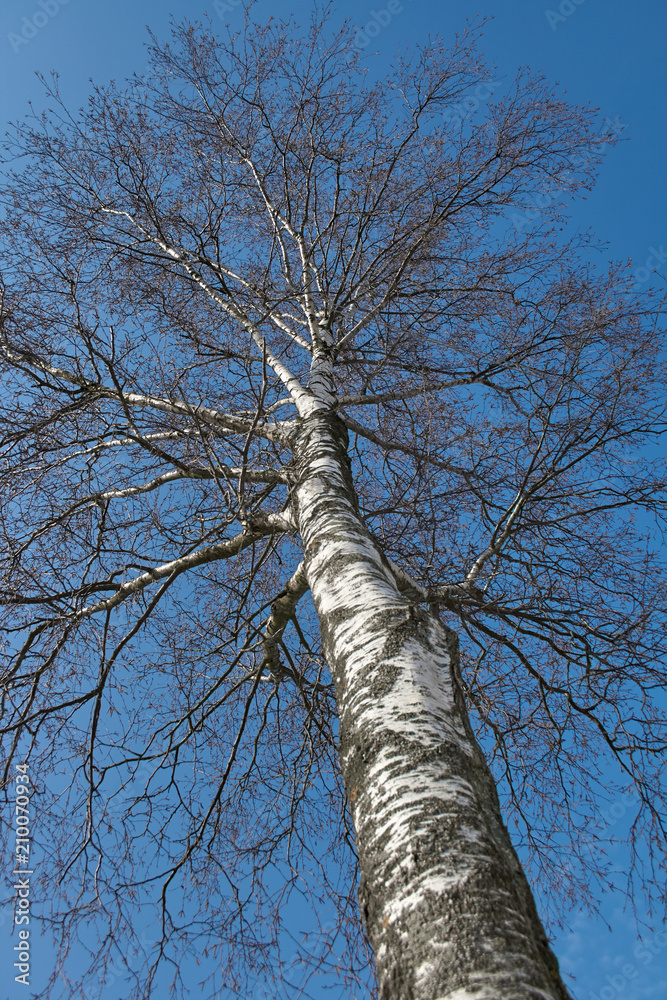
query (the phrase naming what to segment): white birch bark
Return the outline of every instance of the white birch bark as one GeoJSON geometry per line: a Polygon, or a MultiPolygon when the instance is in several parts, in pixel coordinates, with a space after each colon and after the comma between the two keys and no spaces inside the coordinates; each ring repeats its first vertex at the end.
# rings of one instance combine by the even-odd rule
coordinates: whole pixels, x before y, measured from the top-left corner
{"type": "Polygon", "coordinates": [[[333,676],[339,706],[341,766],[356,832],[361,874],[359,901],[375,957],[381,1000],[563,1000],[568,997],[519,862],[502,821],[494,782],[471,730],[458,681],[456,638],[429,614],[400,594],[390,567],[367,532],[358,510],[347,457],[347,436],[343,423],[329,411],[319,410],[302,420],[297,449],[299,464],[297,503],[307,576],[320,621],[325,651],[333,676]]]}

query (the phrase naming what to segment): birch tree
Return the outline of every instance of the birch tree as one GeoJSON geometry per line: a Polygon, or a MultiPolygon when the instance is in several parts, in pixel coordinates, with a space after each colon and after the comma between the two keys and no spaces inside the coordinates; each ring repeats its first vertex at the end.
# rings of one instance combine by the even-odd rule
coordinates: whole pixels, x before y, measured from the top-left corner
{"type": "Polygon", "coordinates": [[[334,947],[342,957],[341,996],[362,988],[386,1000],[569,997],[508,829],[543,900],[590,900],[607,881],[599,795],[633,794],[632,856],[646,885],[656,880],[665,841],[660,800],[666,725],[654,692],[665,684],[665,579],[658,545],[665,509],[665,473],[656,443],[665,430],[664,359],[654,303],[635,294],[622,267],[602,268],[592,239],[563,227],[567,203],[590,184],[613,131],[593,110],[567,104],[541,78],[523,73],[500,86],[477,52],[475,31],[396,59],[388,79],[372,81],[352,53],[350,31],[333,32],[325,17],[301,35],[291,24],[252,25],[222,41],[198,25],[176,28],[171,45],[154,44],[148,79],[95,90],[87,108],[72,115],[49,84],[50,111],[20,127],[9,149],[20,161],[6,183],[2,268],[2,468],[3,736],[6,786],[26,759],[36,782],[44,907],[63,954],[47,995],[93,996],[121,953],[125,996],[153,996],[165,966],[178,993],[188,954],[206,952],[212,996],[250,996],[259,976],[295,997],[307,979],[285,973],[284,907],[299,893],[336,920],[296,939],[299,970],[323,968],[334,947]],[[149,901],[159,916],[159,934],[133,966],[134,909],[149,901]],[[82,986],[68,977],[67,955],[90,949],[90,981],[82,986]],[[482,84],[490,95],[483,108],[453,115],[482,84]]]}

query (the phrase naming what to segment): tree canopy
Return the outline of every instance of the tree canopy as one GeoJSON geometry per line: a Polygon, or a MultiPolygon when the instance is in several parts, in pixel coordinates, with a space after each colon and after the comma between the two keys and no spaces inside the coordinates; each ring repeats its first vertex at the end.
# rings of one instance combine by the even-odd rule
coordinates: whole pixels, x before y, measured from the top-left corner
{"type": "MultiPolygon", "coordinates": [[[[477,52],[477,29],[396,59],[388,79],[370,81],[352,54],[350,29],[334,33],[324,15],[301,34],[290,23],[253,24],[221,41],[204,25],[179,25],[170,45],[153,44],[147,78],[94,90],[87,108],[73,115],[50,89],[50,110],[17,130],[8,152],[20,162],[3,187],[1,340],[2,722],[6,785],[27,756],[40,780],[40,877],[58,890],[45,913],[66,950],[89,946],[94,976],[139,934],[135,911],[150,900],[158,913],[159,939],[132,977],[127,996],[146,996],[162,965],[174,972],[184,954],[212,949],[214,995],[244,995],[257,977],[280,976],[285,906],[296,896],[334,917],[293,945],[315,971],[337,954],[342,982],[373,983],[356,900],[356,846],[337,754],[339,711],[306,572],[308,558],[293,501],[300,476],[295,451],[301,423],[322,407],[335,413],[344,429],[359,514],[404,598],[460,635],[460,688],[498,786],[507,825],[532,878],[555,904],[594,898],[607,881],[598,796],[637,792],[629,850],[644,885],[662,886],[665,667],[664,460],[655,445],[665,432],[665,362],[657,305],[620,266],[600,267],[592,238],[565,227],[568,200],[589,186],[612,131],[594,109],[570,106],[540,77],[524,73],[475,112],[452,120],[447,111],[494,74],[477,52]],[[514,224],[547,183],[552,196],[533,225],[514,224]]],[[[87,996],[86,987],[60,978],[62,994],[87,996]]]]}

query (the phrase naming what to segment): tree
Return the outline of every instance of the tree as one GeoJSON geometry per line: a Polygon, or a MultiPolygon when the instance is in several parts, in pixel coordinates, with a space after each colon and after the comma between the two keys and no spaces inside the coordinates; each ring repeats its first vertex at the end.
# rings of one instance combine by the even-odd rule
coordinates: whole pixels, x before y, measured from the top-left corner
{"type": "Polygon", "coordinates": [[[352,892],[358,862],[360,908],[382,999],[568,997],[501,812],[499,798],[545,891],[592,896],[604,876],[596,801],[600,785],[637,790],[633,845],[648,837],[656,866],[665,842],[660,799],[666,724],[652,693],[665,683],[665,587],[656,536],[665,509],[665,473],[650,445],[665,431],[664,365],[654,303],[634,294],[622,267],[603,273],[588,260],[592,241],[561,229],[568,197],[591,184],[611,128],[591,110],[569,106],[540,79],[520,74],[509,94],[454,120],[449,110],[492,75],[475,52],[476,28],[446,49],[439,41],[397,62],[388,80],[368,82],[352,53],[350,31],[329,34],[325,15],[300,38],[289,24],[252,25],[223,44],[198,25],[176,28],[172,45],[153,45],[150,78],[95,91],[87,110],[71,116],[52,87],[52,110],[16,134],[12,153],[27,159],[6,185],[2,312],[4,468],[2,481],[5,783],[27,757],[34,774],[69,772],[61,788],[39,790],[45,877],[62,893],[46,916],[59,932],[64,953],[78,942],[91,947],[91,974],[99,972],[132,933],[132,909],[150,897],[160,905],[161,938],[127,989],[150,996],[161,964],[177,966],[186,949],[218,948],[221,995],[247,995],[249,970],[270,970],[281,942],[280,907],[292,892],[337,905],[341,923],[301,942],[317,967],[343,928],[347,977],[364,982],[366,957],[352,892]],[[85,936],[92,922],[103,945],[85,936]]]}

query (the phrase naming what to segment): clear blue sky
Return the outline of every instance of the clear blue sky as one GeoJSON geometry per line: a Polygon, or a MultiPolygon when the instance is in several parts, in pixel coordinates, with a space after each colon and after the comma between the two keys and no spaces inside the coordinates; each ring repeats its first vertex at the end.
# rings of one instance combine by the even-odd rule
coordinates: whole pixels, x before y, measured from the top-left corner
{"type": "MultiPolygon", "coordinates": [[[[468,17],[493,16],[485,34],[484,52],[508,82],[520,65],[528,65],[564,87],[572,101],[597,105],[606,117],[622,125],[622,141],[610,151],[595,191],[575,210],[578,224],[592,227],[607,244],[609,258],[632,261],[638,283],[664,283],[667,276],[667,223],[665,187],[666,136],[667,4],[662,0],[490,0],[403,0],[400,10],[377,30],[363,55],[380,72],[398,46],[418,41],[433,32],[449,37],[468,17]]],[[[90,80],[120,79],[145,67],[146,25],[165,38],[170,16],[198,18],[207,11],[218,19],[213,0],[91,0],[13,0],[0,10],[0,119],[4,122],[22,117],[29,99],[40,105],[43,94],[34,74],[59,70],[63,92],[68,103],[78,105],[84,102],[90,80]]],[[[572,912],[571,929],[558,935],[555,945],[564,973],[576,975],[575,996],[580,1000],[656,1000],[667,996],[667,936],[654,935],[662,926],[653,922],[642,945],[631,912],[624,911],[621,897],[607,896],[603,902],[603,918],[595,921],[572,912]]],[[[347,17],[360,27],[374,22],[374,13],[386,9],[386,0],[357,3],[341,0],[334,5],[337,16],[347,17]]],[[[255,9],[258,17],[293,15],[306,21],[311,4],[298,0],[259,0],[255,9]]],[[[217,3],[223,20],[241,23],[242,15],[238,0],[217,3]]],[[[11,928],[6,914],[0,916],[0,953],[5,956],[11,928]]],[[[17,986],[8,996],[27,997],[28,990],[17,986]]],[[[623,816],[619,816],[614,829],[622,827],[623,816]]]]}

